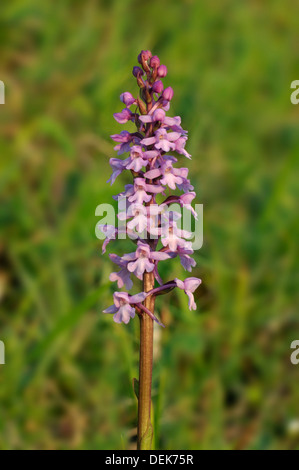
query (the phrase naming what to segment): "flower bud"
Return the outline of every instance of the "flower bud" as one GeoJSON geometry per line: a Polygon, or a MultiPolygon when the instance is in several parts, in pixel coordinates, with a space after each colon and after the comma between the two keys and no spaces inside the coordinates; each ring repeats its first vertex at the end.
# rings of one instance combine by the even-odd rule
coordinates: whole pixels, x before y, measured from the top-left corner
{"type": "Polygon", "coordinates": [[[143,71],[140,67],[136,66],[133,67],[133,72],[132,72],[134,77],[137,77],[139,75],[143,75],[144,72],[143,71]]]}
{"type": "Polygon", "coordinates": [[[141,54],[143,54],[144,61],[145,59],[146,61],[149,60],[152,56],[152,55],[151,51],[147,50],[148,51],[142,51],[141,54]]]}
{"type": "Polygon", "coordinates": [[[157,72],[159,77],[165,77],[167,74],[167,67],[164,65],[160,65],[158,68],[157,72]]]}
{"type": "Polygon", "coordinates": [[[137,58],[139,64],[142,64],[142,54],[143,50],[141,53],[140,52],[137,58]]]}
{"type": "Polygon", "coordinates": [[[162,95],[165,100],[170,101],[173,97],[174,92],[173,91],[172,87],[168,87],[163,91],[162,95]]]}
{"type": "Polygon", "coordinates": [[[159,81],[154,82],[152,86],[152,90],[156,93],[162,93],[163,89],[163,84],[161,80],[157,80],[159,81]]]}
{"type": "Polygon", "coordinates": [[[129,107],[131,105],[136,103],[136,99],[132,96],[132,94],[128,92],[125,92],[120,95],[120,99],[125,105],[129,107]]]}
{"type": "Polygon", "coordinates": [[[150,66],[153,68],[158,68],[160,64],[160,60],[159,60],[158,56],[153,56],[152,58],[151,56],[150,62],[150,66]]]}
{"type": "Polygon", "coordinates": [[[152,56],[151,52],[149,50],[145,51],[143,50],[138,56],[138,61],[142,66],[143,69],[147,72],[149,72],[150,69],[149,68],[147,62],[152,56]]]}

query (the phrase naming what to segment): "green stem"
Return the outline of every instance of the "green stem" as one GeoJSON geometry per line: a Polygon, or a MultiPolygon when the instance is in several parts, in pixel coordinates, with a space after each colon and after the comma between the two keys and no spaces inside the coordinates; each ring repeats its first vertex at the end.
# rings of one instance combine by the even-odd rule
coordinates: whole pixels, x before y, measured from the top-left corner
{"type": "MultiPolygon", "coordinates": [[[[151,392],[152,378],[153,356],[153,320],[146,313],[142,313],[139,315],[140,321],[140,349],[139,372],[139,386],[138,409],[138,423],[137,446],[137,450],[150,450],[151,448],[153,435],[153,429],[151,421],[151,392]]],[[[144,273],[144,292],[148,292],[154,288],[154,277],[153,273],[144,273]]],[[[152,313],[154,310],[154,304],[155,300],[153,296],[150,296],[145,299],[144,304],[152,313]]]]}

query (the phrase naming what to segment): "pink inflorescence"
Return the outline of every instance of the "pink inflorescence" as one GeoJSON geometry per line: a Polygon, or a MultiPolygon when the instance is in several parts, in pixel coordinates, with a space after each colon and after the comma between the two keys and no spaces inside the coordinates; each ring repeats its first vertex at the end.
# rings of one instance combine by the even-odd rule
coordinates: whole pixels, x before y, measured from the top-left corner
{"type": "MultiPolygon", "coordinates": [[[[135,316],[135,308],[139,312],[145,312],[161,325],[157,318],[142,303],[147,296],[163,294],[177,287],[185,291],[188,297],[190,310],[196,309],[193,293],[202,281],[198,278],[190,277],[183,281],[175,279],[164,284],[158,272],[158,262],[178,256],[184,269],[190,272],[196,264],[191,256],[193,253],[192,244],[189,240],[191,233],[178,227],[177,221],[181,217],[179,213],[167,211],[170,204],[175,203],[191,211],[195,219],[197,215],[191,205],[196,193],[188,178],[188,169],[184,167],[178,168],[174,166],[179,159],[168,152],[174,152],[190,159],[190,155],[185,149],[188,132],[181,127],[181,120],[180,116],[170,117],[166,115],[173,97],[173,91],[171,87],[164,88],[161,78],[167,76],[167,67],[160,64],[160,60],[149,51],[142,51],[138,57],[139,66],[133,67],[133,74],[140,89],[140,98],[134,98],[131,93],[125,92],[120,95],[120,99],[125,106],[122,111],[114,114],[115,120],[122,125],[130,121],[135,123],[137,129],[133,132],[125,130],[110,137],[118,144],[114,147],[119,156],[125,154],[126,158],[110,158],[110,164],[113,171],[109,181],[112,185],[116,178],[125,170],[130,171],[133,177],[132,184],[125,185],[125,190],[113,198],[125,201],[125,210],[118,213],[118,218],[126,224],[122,231],[127,233],[136,244],[135,250],[122,256],[110,254],[110,258],[119,268],[110,275],[110,280],[117,282],[117,286],[129,290],[133,287],[132,275],[141,280],[145,273],[153,273],[159,286],[146,293],[142,292],[132,296],[125,292],[114,292],[114,304],[106,309],[103,313],[113,313],[115,323],[127,323],[135,316]],[[171,195],[158,205],[156,200],[158,195],[166,196],[164,191],[177,190],[183,191],[182,195],[171,195]]],[[[116,240],[119,230],[113,226],[104,225],[99,226],[106,236],[103,246],[104,253],[110,240],[116,240]]]]}

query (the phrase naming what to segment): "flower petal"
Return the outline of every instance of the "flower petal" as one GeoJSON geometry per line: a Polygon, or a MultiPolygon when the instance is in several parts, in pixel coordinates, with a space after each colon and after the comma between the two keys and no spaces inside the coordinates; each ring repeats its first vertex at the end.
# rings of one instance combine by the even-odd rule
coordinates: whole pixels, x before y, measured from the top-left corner
{"type": "Polygon", "coordinates": [[[141,292],[141,293],[133,295],[134,296],[129,296],[130,303],[134,304],[139,303],[144,301],[148,294],[144,292],[141,292]]]}
{"type": "Polygon", "coordinates": [[[114,304],[112,305],[106,309],[102,311],[104,312],[103,313],[111,314],[117,312],[117,308],[114,304]]]}

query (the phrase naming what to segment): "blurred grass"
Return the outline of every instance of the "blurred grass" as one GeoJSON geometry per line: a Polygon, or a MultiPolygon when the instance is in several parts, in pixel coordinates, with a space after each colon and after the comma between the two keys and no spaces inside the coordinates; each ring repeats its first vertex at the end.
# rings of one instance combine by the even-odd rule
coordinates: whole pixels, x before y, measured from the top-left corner
{"type": "MultiPolygon", "coordinates": [[[[168,328],[156,331],[154,389],[156,449],[299,449],[299,435],[289,430],[299,420],[298,391],[299,368],[289,362],[291,340],[299,338],[298,285],[298,107],[290,104],[290,82],[298,77],[298,6],[292,1],[241,2],[234,0],[199,2],[192,0],[143,3],[135,1],[60,1],[13,0],[1,6],[0,21],[1,78],[6,84],[6,104],[0,108],[0,184],[1,198],[0,221],[0,338],[6,344],[6,364],[0,370],[0,449],[133,448],[137,410],[131,380],[138,375],[138,320],[125,327],[114,324],[111,317],[99,314],[111,301],[114,285],[106,284],[112,267],[108,256],[101,256],[100,243],[94,236],[96,206],[121,190],[125,178],[119,179],[112,188],[105,184],[110,172],[108,158],[114,154],[109,135],[120,130],[111,113],[121,110],[119,94],[126,90],[135,93],[136,87],[130,73],[140,49],[151,49],[169,68],[165,83],[175,89],[171,115],[182,115],[183,127],[189,130],[190,174],[198,194],[197,202],[204,204],[204,247],[196,254],[197,266],[193,273],[204,280],[197,294],[198,312],[189,312],[183,291],[157,300],[158,311],[168,328]]],[[[164,267],[166,279],[184,276],[177,260],[164,267]]]]}

